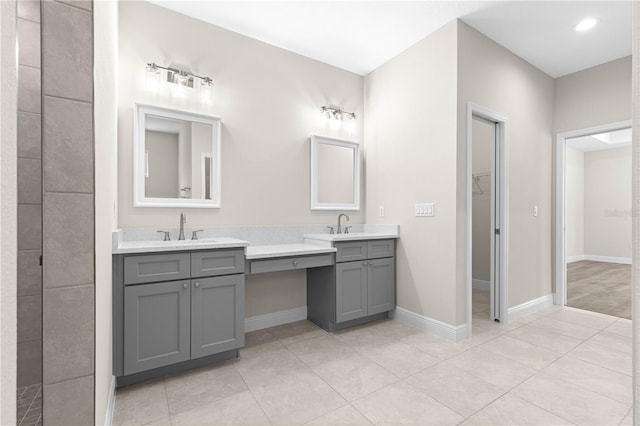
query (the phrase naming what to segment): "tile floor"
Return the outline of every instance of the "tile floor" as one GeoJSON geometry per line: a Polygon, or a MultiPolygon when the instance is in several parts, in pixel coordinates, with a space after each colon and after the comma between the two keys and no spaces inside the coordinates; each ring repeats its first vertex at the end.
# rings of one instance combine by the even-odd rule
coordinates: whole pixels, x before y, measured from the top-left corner
{"type": "Polygon", "coordinates": [[[18,426],[42,426],[42,389],[41,384],[34,384],[34,385],[17,388],[17,413],[16,422],[18,426]]]}
{"type": "Polygon", "coordinates": [[[590,261],[579,261],[567,264],[567,301],[568,306],[624,318],[631,319],[631,297],[632,293],[631,286],[632,280],[631,265],[590,261]]]}
{"type": "Polygon", "coordinates": [[[430,425],[434,424],[497,425],[631,424],[631,321],[571,308],[554,307],[505,325],[488,321],[488,299],[484,293],[474,292],[474,338],[458,343],[452,343],[394,320],[385,320],[335,333],[327,333],[309,322],[303,321],[249,333],[239,359],[118,390],[114,416],[115,425],[212,425],[231,424],[258,425],[356,425],[387,424],[430,425]]]}

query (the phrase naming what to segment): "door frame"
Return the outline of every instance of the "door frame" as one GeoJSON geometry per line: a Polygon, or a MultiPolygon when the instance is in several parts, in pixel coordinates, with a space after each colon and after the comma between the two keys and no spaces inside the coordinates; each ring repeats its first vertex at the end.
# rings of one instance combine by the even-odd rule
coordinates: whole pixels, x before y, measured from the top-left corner
{"type": "Polygon", "coordinates": [[[617,122],[570,131],[556,133],[555,162],[555,218],[554,222],[555,242],[555,271],[554,304],[562,306],[567,304],[566,259],[566,164],[566,139],[620,130],[633,127],[631,120],[617,122]]]}
{"type": "MultiPolygon", "coordinates": [[[[501,114],[471,102],[467,102],[466,164],[466,220],[466,280],[467,338],[472,337],[472,177],[472,121],[474,116],[495,123],[496,142],[494,146],[496,151],[495,157],[499,158],[498,163],[494,161],[491,168],[492,176],[492,184],[498,177],[498,189],[492,188],[499,201],[498,222],[494,225],[500,230],[499,239],[500,246],[499,267],[500,283],[499,287],[500,305],[500,320],[503,324],[508,322],[508,279],[509,251],[508,243],[509,239],[509,214],[508,207],[509,203],[508,154],[508,118],[501,114]]],[[[492,264],[495,264],[493,249],[491,254],[492,264]]],[[[492,213],[492,222],[496,216],[492,213]]]]}

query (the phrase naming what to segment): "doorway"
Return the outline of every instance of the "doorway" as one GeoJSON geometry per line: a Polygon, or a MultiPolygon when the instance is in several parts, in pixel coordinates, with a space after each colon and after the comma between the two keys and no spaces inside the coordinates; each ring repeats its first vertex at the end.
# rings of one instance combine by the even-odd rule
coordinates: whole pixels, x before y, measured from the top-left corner
{"type": "Polygon", "coordinates": [[[507,143],[506,136],[507,120],[504,116],[474,104],[470,103],[468,107],[467,122],[467,305],[467,335],[471,338],[473,326],[473,315],[504,323],[508,321],[507,310],[507,264],[508,247],[507,176],[507,143]]]}
{"type": "Polygon", "coordinates": [[[631,313],[631,190],[631,121],[625,121],[596,127],[558,134],[556,141],[556,252],[555,260],[556,282],[554,303],[616,316],[629,318],[631,313]]]}

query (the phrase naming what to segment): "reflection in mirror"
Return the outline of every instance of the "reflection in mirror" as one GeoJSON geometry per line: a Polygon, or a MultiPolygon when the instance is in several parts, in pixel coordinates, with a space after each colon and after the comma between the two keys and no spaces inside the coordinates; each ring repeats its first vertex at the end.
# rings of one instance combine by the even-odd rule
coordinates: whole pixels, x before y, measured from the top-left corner
{"type": "Polygon", "coordinates": [[[352,142],[318,136],[312,136],[311,141],[311,210],[359,210],[359,144],[352,142]]]}
{"type": "Polygon", "coordinates": [[[217,118],[161,108],[142,105],[136,105],[136,127],[134,173],[134,201],[136,206],[189,207],[220,207],[220,153],[219,146],[220,122],[217,118]]]}

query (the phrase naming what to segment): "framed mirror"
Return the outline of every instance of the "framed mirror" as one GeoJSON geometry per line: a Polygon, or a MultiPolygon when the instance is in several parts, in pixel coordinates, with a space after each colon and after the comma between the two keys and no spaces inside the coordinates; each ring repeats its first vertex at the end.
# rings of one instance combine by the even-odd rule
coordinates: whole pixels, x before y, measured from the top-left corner
{"type": "Polygon", "coordinates": [[[220,118],[147,105],[136,104],[134,110],[134,207],[170,207],[221,208],[221,179],[220,118]]]}
{"type": "Polygon", "coordinates": [[[310,166],[311,172],[311,210],[359,210],[360,196],[360,147],[358,143],[315,135],[311,137],[311,162],[310,166]]]}

